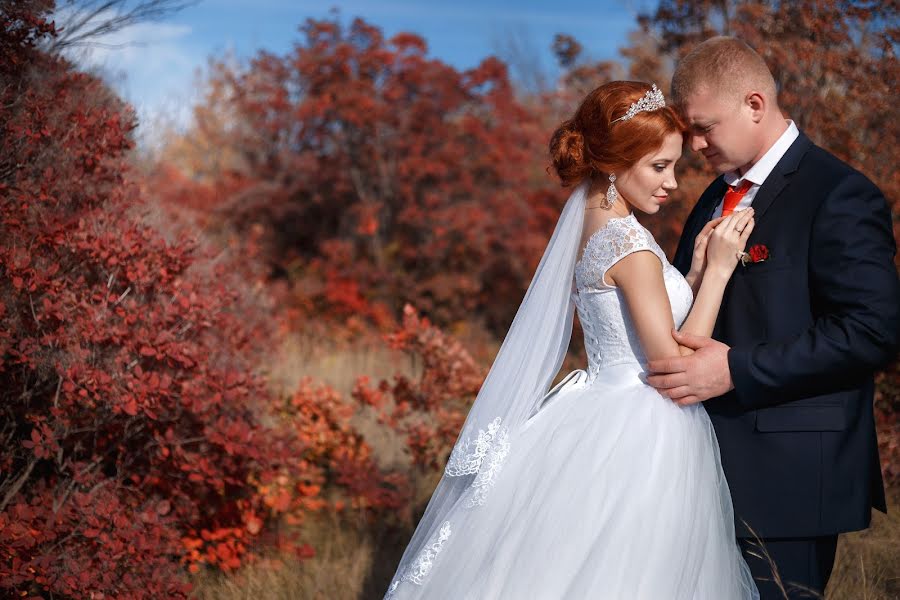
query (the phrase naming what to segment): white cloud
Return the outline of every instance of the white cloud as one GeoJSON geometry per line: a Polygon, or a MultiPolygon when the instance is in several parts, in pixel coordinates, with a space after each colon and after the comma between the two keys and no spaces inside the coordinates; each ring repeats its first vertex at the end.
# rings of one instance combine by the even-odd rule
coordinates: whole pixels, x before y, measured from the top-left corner
{"type": "MultiPolygon", "coordinates": [[[[190,122],[191,105],[195,99],[193,94],[195,70],[206,62],[204,54],[192,48],[190,43],[191,27],[187,25],[161,22],[143,22],[93,39],[91,44],[67,49],[66,56],[82,67],[101,76],[135,107],[141,124],[137,132],[140,142],[153,144],[161,124],[182,128],[190,122]]],[[[59,11],[55,17],[58,24],[65,22],[67,15],[59,11]]],[[[96,17],[99,22],[114,15],[107,12],[96,17]]]]}

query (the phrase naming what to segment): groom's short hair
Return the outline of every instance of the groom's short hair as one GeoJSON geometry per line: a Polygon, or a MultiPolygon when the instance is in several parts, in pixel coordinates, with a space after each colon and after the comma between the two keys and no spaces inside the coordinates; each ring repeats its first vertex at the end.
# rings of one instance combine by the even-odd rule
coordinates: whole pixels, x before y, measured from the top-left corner
{"type": "Polygon", "coordinates": [[[754,88],[766,94],[768,100],[777,104],[777,88],[771,72],[762,57],[746,43],[736,38],[728,36],[717,36],[703,42],[694,48],[678,62],[672,80],[671,92],[675,104],[680,105],[691,95],[700,90],[711,89],[721,96],[730,94],[739,99],[754,88]]]}

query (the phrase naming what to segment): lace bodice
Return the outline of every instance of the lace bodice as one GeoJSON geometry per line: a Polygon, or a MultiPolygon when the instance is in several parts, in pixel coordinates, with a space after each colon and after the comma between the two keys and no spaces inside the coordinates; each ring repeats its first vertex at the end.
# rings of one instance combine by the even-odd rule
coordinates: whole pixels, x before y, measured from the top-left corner
{"type": "Polygon", "coordinates": [[[632,213],[625,217],[613,218],[592,234],[575,266],[572,297],[584,332],[584,342],[588,360],[588,374],[592,379],[600,368],[627,362],[647,363],[623,294],[617,287],[609,285],[604,278],[607,270],[627,255],[640,250],[651,250],[662,262],[664,279],[676,327],[680,327],[687,315],[693,302],[692,290],[680,272],[670,263],[650,232],[639,223],[632,213]]]}

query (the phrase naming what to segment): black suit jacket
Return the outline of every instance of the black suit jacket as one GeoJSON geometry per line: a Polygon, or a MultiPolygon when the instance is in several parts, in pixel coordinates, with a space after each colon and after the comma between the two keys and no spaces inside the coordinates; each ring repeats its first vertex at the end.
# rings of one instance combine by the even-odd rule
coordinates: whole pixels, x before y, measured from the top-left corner
{"type": "MultiPolygon", "coordinates": [[[[729,345],[728,362],[735,390],[705,402],[719,441],[723,467],[732,494],[738,537],[752,536],[744,521],[761,537],[817,536],[867,528],[873,507],[887,512],[873,417],[874,372],[892,360],[900,343],[900,283],[893,259],[896,249],[889,208],[881,191],[859,172],[816,145],[801,133],[762,185],[753,201],[756,223],[747,245],[764,244],[771,254],[767,261],[737,267],[727,286],[712,337],[729,345]]],[[[690,267],[694,238],[710,219],[727,186],[720,176],[705,190],[686,223],[673,264],[685,275],[690,267]]]]}

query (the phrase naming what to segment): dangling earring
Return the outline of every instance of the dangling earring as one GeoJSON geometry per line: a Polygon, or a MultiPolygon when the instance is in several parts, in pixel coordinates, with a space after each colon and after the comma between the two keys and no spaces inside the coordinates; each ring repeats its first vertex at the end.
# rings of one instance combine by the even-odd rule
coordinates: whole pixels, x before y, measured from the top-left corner
{"type": "Polygon", "coordinates": [[[613,172],[609,176],[610,185],[609,186],[606,193],[606,202],[601,204],[601,208],[606,209],[611,208],[613,204],[617,201],[618,197],[618,192],[614,184],[616,180],[616,176],[613,172]]]}

